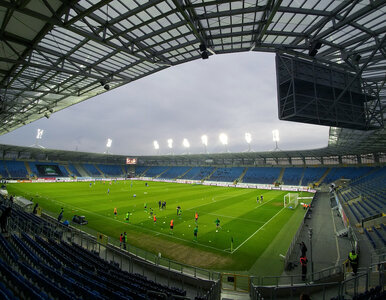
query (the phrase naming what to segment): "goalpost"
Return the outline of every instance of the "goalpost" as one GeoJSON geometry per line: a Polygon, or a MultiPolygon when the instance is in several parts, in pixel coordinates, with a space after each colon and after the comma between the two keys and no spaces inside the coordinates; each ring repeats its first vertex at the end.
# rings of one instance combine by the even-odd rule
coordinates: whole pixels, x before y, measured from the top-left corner
{"type": "Polygon", "coordinates": [[[286,193],[288,194],[284,195],[284,207],[295,209],[298,205],[298,198],[299,194],[297,193],[286,193]]]}

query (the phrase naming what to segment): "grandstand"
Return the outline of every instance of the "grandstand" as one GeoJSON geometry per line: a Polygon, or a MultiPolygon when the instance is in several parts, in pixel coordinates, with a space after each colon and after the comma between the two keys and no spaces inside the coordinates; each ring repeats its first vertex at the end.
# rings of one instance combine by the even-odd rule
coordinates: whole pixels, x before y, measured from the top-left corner
{"type": "Polygon", "coordinates": [[[276,182],[279,178],[280,172],[281,172],[281,168],[274,167],[272,168],[260,168],[262,167],[257,168],[253,167],[254,168],[249,168],[243,178],[243,182],[248,183],[255,183],[272,184],[276,182]]]}
{"type": "Polygon", "coordinates": [[[296,299],[300,293],[309,293],[316,299],[384,299],[385,252],[386,132],[384,123],[386,102],[385,67],[385,1],[326,1],[150,1],[145,3],[133,1],[1,1],[0,102],[0,135],[42,118],[49,118],[51,114],[105,92],[164,69],[197,59],[211,59],[213,55],[242,52],[276,52],[279,119],[330,126],[328,146],[320,149],[307,150],[231,153],[192,155],[136,156],[137,165],[129,169],[125,164],[127,156],[1,145],[0,178],[9,182],[26,181],[97,180],[125,177],[132,171],[137,179],[181,182],[199,184],[228,185],[253,189],[262,188],[268,191],[309,190],[308,186],[317,187],[317,191],[286,253],[279,253],[271,245],[249,272],[242,270],[241,274],[203,270],[169,260],[161,265],[162,257],[139,249],[124,251],[112,243],[96,239],[96,232],[91,237],[75,228],[63,226],[45,212],[39,218],[4,199],[1,210],[12,204],[13,214],[9,222],[9,233],[0,235],[0,297],[6,299],[91,299],[186,299],[209,299],[232,298],[228,291],[254,299],[296,299]],[[300,278],[298,262],[300,240],[308,242],[310,266],[305,285],[300,278]],[[346,254],[354,247],[360,251],[359,274],[353,277],[345,265],[346,254]],[[282,276],[272,276],[265,262],[280,259],[284,261],[282,276]],[[254,277],[253,270],[260,270],[259,277],[254,277]]]}

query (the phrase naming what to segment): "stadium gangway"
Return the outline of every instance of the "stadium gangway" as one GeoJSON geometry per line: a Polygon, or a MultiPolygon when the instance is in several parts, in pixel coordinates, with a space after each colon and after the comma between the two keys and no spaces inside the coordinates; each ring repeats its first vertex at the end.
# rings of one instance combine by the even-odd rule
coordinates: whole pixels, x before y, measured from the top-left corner
{"type": "MultiPolygon", "coordinates": [[[[287,286],[294,286],[299,284],[303,284],[302,278],[302,274],[296,274],[294,275],[267,276],[257,277],[259,276],[252,276],[251,281],[252,285],[259,286],[267,286],[278,287],[282,285],[287,286]]],[[[338,265],[339,266],[332,266],[313,273],[308,273],[306,279],[307,283],[315,282],[323,280],[334,277],[342,277],[343,273],[342,267],[338,265]]]]}
{"type": "Polygon", "coordinates": [[[330,283],[310,284],[293,285],[271,286],[265,286],[261,287],[257,286],[252,286],[250,294],[250,300],[273,300],[280,299],[291,300],[295,300],[299,299],[299,294],[304,293],[312,296],[314,293],[318,293],[318,299],[328,299],[331,297],[327,297],[331,294],[331,290],[335,291],[335,295],[339,293],[339,287],[340,287],[338,282],[334,282],[330,283]]]}
{"type": "MultiPolygon", "coordinates": [[[[362,293],[378,286],[383,287],[385,284],[385,270],[386,260],[372,265],[368,268],[360,268],[357,276],[353,276],[345,270],[343,270],[345,276],[342,280],[338,280],[334,282],[321,283],[309,282],[309,281],[299,284],[294,283],[290,284],[279,284],[279,280],[276,278],[276,285],[264,285],[264,279],[284,277],[282,276],[272,277],[252,278],[252,286],[250,295],[252,300],[258,300],[262,299],[266,300],[275,299],[280,299],[282,294],[286,296],[282,299],[299,299],[299,293],[306,293],[312,296],[317,292],[318,298],[325,299],[333,297],[339,299],[346,299],[345,296],[355,297],[362,293]]],[[[322,274],[330,269],[330,271],[335,267],[332,267],[313,274],[314,278],[318,278],[322,274]]],[[[310,274],[307,278],[311,278],[310,274]]]]}

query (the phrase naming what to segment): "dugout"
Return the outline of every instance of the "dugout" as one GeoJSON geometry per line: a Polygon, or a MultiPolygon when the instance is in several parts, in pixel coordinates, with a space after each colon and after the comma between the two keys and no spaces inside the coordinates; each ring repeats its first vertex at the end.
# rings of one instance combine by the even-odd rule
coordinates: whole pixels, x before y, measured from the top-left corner
{"type": "Polygon", "coordinates": [[[14,198],[14,203],[18,205],[23,210],[27,212],[32,212],[34,203],[31,201],[25,198],[18,196],[14,198]]]}

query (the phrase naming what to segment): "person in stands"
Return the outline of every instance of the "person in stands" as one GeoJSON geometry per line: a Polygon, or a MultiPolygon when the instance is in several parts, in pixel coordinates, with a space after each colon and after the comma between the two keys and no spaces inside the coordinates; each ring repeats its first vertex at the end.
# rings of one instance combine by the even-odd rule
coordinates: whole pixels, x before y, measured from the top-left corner
{"type": "Polygon", "coordinates": [[[359,259],[358,254],[354,251],[356,250],[353,250],[349,253],[348,258],[349,260],[353,271],[353,275],[356,275],[357,273],[358,267],[358,263],[359,259]]]}

